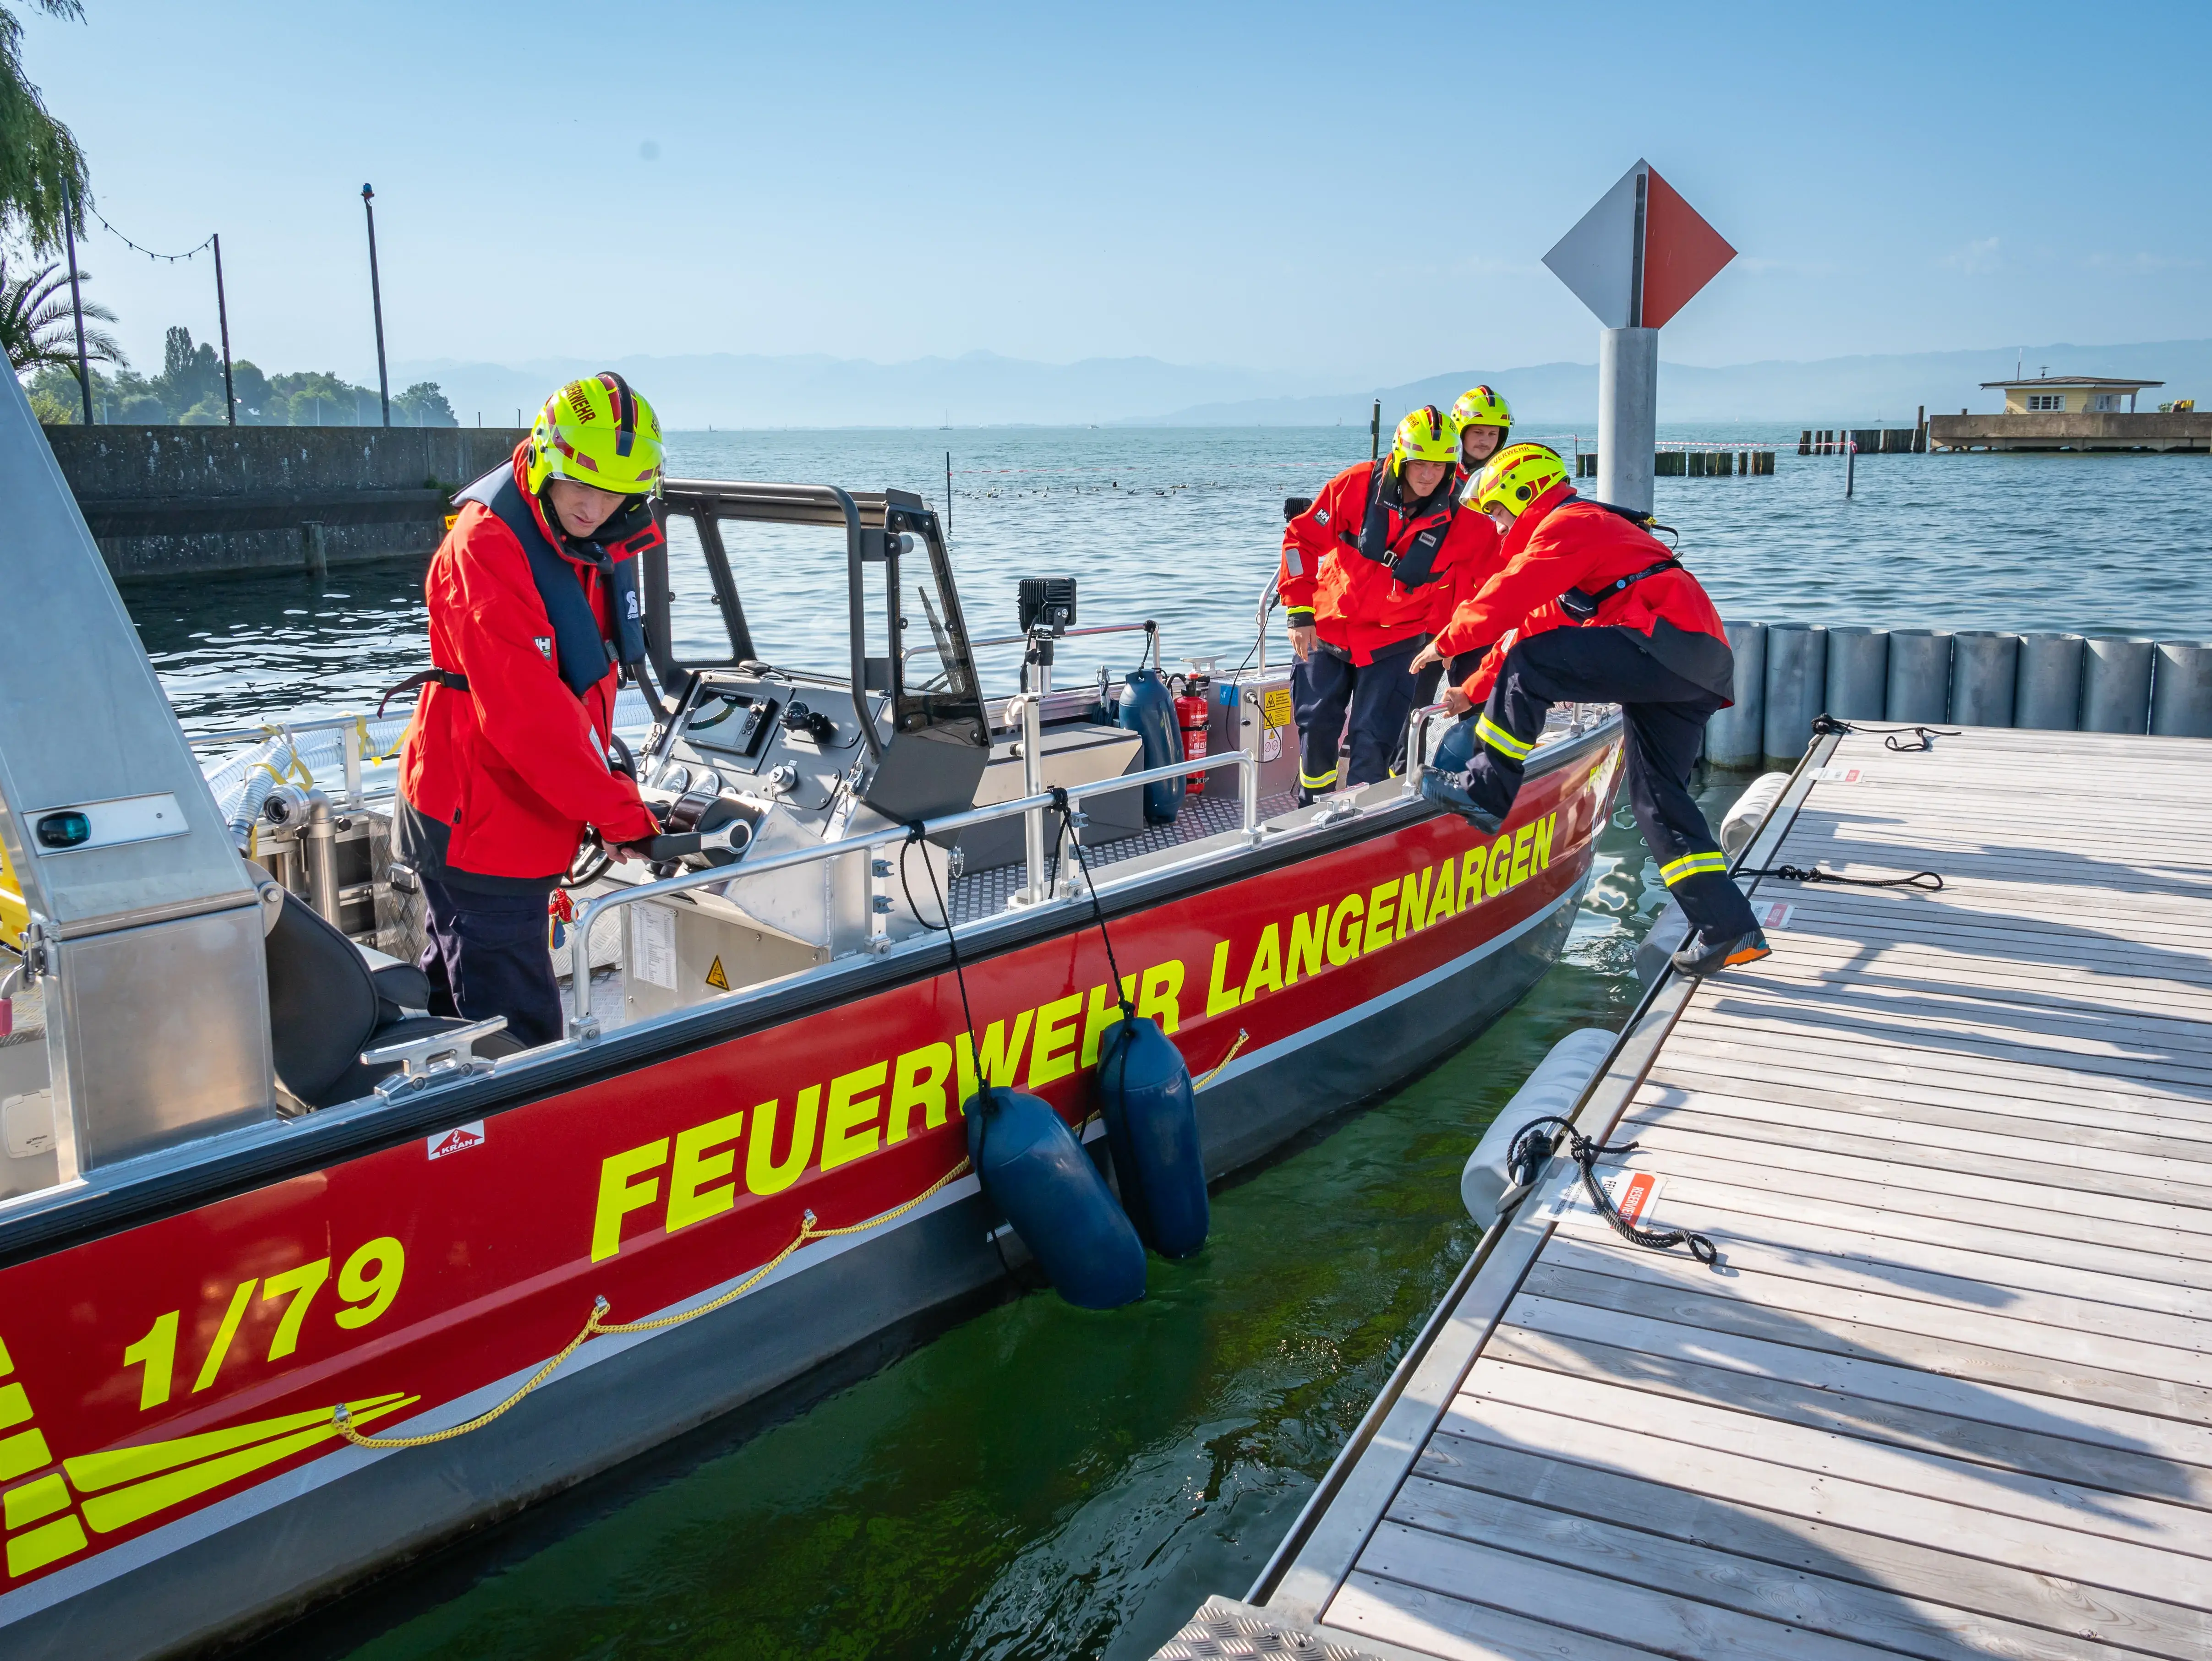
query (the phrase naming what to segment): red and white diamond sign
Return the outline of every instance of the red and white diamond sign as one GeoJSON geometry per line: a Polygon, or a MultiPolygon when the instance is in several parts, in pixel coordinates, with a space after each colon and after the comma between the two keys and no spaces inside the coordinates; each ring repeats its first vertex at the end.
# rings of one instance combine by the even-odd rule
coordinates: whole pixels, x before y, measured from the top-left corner
{"type": "Polygon", "coordinates": [[[1735,252],[1648,163],[1640,160],[1545,257],[1545,263],[1608,328],[1662,327],[1735,257],[1735,252]]]}

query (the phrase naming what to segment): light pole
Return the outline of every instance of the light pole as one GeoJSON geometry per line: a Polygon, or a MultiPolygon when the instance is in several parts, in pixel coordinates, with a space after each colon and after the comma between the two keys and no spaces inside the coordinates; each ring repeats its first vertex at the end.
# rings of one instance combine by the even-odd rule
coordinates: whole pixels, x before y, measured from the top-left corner
{"type": "Polygon", "coordinates": [[[218,300],[219,328],[222,351],[228,425],[236,426],[235,400],[233,379],[230,344],[228,340],[227,314],[219,233],[211,236],[218,300]]]}
{"type": "Polygon", "coordinates": [[[390,427],[389,391],[380,306],[380,289],[378,274],[373,206],[374,191],[370,185],[366,182],[361,189],[367,221],[372,282],[372,296],[379,361],[382,426],[390,427]]]}
{"type": "Polygon", "coordinates": [[[74,239],[74,227],[76,213],[73,191],[65,195],[64,225],[70,276],[70,282],[75,323],[77,359],[85,421],[87,427],[94,424],[94,409],[88,368],[80,284],[74,239]]]}

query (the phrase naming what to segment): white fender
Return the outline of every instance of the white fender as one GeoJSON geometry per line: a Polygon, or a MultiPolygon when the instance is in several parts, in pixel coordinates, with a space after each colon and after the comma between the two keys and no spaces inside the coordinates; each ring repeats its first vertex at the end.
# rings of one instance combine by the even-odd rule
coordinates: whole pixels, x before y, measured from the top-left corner
{"type": "Polygon", "coordinates": [[[1593,1028],[1576,1030],[1557,1043],[1492,1121],[1467,1161],[1460,1184],[1463,1203],[1477,1225],[1486,1230],[1496,1219],[1498,1198],[1513,1185],[1504,1161],[1516,1133],[1532,1120],[1551,1113],[1565,1118],[1614,1043],[1616,1035],[1609,1029],[1593,1028]]]}

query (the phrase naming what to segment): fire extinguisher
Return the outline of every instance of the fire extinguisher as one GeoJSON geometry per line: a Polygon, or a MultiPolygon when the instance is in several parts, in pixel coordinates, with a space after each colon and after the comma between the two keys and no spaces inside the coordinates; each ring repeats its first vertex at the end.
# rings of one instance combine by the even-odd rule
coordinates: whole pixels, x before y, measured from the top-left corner
{"type": "MultiPolygon", "coordinates": [[[[1177,677],[1178,692],[1174,699],[1186,760],[1198,760],[1207,755],[1210,718],[1207,679],[1200,675],[1177,677]]],[[[1186,789],[1192,794],[1203,793],[1206,775],[1198,773],[1187,776],[1186,789]]]]}

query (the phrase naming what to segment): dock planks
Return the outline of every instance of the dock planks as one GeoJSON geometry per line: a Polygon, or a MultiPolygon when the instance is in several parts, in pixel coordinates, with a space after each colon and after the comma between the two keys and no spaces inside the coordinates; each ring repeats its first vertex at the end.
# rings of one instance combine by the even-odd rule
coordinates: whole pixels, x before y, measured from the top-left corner
{"type": "Polygon", "coordinates": [[[1794,906],[1764,964],[1656,992],[1581,1112],[1583,1127],[1642,1144],[1622,1162],[1664,1178],[1656,1221],[1707,1233],[1723,1254],[1717,1268],[1630,1246],[1575,1199],[1563,1159],[1463,1277],[1248,1605],[1209,1604],[1213,1619],[1273,1622],[1340,1654],[1474,1658],[2080,1658],[2122,1654],[2212,1660],[2212,745],[2197,741],[1972,730],[1904,754],[1866,733],[1822,739],[1747,861],[1866,876],[1938,870],[1942,894],[1759,882],[1755,896],[1794,906]]]}

